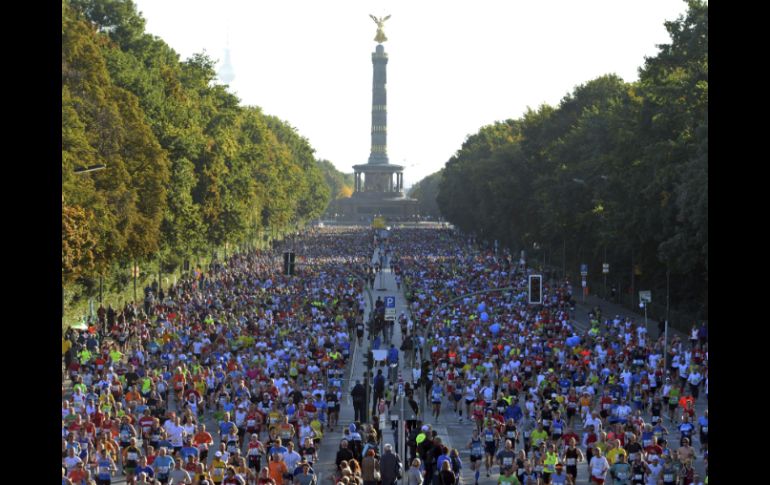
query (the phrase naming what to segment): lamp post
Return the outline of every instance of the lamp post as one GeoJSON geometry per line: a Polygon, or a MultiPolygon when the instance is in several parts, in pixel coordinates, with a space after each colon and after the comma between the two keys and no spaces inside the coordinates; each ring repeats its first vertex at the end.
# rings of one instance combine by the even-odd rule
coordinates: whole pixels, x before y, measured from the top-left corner
{"type": "MultiPolygon", "coordinates": [[[[77,174],[81,174],[93,172],[102,170],[108,167],[103,164],[97,164],[88,167],[84,167],[80,166],[75,168],[72,173],[77,174]]],[[[64,323],[65,311],[65,298],[64,281],[62,281],[62,323],[64,323]]],[[[102,290],[102,286],[101,275],[100,276],[100,304],[102,296],[101,294],[102,290]]]]}
{"type": "MultiPolygon", "coordinates": [[[[604,245],[603,275],[604,283],[604,298],[608,297],[607,296],[606,281],[607,276],[604,272],[604,266],[607,262],[607,246],[605,240],[604,245]]],[[[603,205],[599,205],[593,210],[600,215],[601,219],[602,229],[604,225],[603,205]]],[[[575,183],[585,186],[589,186],[589,184],[586,180],[578,178],[574,178],[571,180],[575,183]]],[[[609,180],[609,176],[602,174],[597,177],[604,181],[609,180]]],[[[594,195],[596,195],[596,189],[593,190],[594,195]]],[[[585,295],[585,288],[584,293],[585,295]]]]}

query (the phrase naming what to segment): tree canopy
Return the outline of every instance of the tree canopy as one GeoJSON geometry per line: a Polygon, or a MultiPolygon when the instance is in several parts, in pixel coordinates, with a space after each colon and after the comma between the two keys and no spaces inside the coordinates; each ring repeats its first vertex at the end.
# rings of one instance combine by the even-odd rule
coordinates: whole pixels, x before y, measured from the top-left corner
{"type": "Polygon", "coordinates": [[[672,293],[683,305],[688,303],[703,316],[707,315],[708,268],[708,5],[704,1],[690,0],[686,15],[665,24],[672,42],[659,46],[659,54],[646,60],[637,82],[628,83],[614,75],[605,75],[577,87],[555,107],[545,106],[527,112],[519,119],[494,123],[469,136],[444,168],[436,198],[441,213],[454,225],[487,241],[498,240],[514,249],[537,250],[574,272],[578,264],[586,262],[599,275],[602,262],[610,262],[615,274],[634,275],[636,288],[665,289],[666,271],[671,273],[672,293]]]}
{"type": "Polygon", "coordinates": [[[227,243],[237,245],[253,240],[262,229],[300,225],[321,215],[329,203],[332,189],[310,143],[286,122],[263,113],[260,108],[241,105],[240,100],[215,80],[214,61],[201,53],[183,61],[163,40],[144,32],[145,22],[131,0],[63,0],[62,5],[62,240],[63,280],[67,285],[82,283],[99,275],[124,274],[128,266],[161,257],[171,269],[190,256],[201,254],[227,243]],[[106,170],[76,175],[76,167],[105,164],[106,170]]]}

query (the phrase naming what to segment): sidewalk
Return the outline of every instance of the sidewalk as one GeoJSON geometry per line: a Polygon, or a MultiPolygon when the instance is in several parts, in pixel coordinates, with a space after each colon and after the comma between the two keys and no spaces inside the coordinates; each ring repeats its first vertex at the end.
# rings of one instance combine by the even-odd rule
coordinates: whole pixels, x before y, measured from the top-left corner
{"type": "MultiPolygon", "coordinates": [[[[575,318],[579,323],[589,324],[588,313],[592,311],[594,307],[601,307],[602,321],[608,318],[614,318],[616,314],[625,317],[630,317],[639,323],[644,322],[644,315],[633,311],[619,304],[613,303],[594,295],[586,295],[584,304],[582,295],[579,294],[582,288],[573,286],[573,291],[579,293],[574,296],[577,303],[576,307],[575,318]]],[[[657,340],[660,336],[660,322],[648,317],[647,326],[647,331],[649,336],[653,339],[657,340]]],[[[669,343],[675,335],[686,342],[690,336],[669,326],[668,333],[668,337],[669,343]]]]}

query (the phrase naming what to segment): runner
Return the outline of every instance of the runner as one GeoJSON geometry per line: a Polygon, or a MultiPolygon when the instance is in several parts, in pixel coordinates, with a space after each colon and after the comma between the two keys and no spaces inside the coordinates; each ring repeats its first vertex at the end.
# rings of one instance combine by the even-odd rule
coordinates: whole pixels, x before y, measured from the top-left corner
{"type": "Polygon", "coordinates": [[[126,476],[126,484],[133,484],[135,480],[135,470],[139,463],[139,458],[143,456],[142,451],[136,445],[136,439],[131,437],[128,444],[122,451],[122,465],[123,471],[126,476]]]}
{"type": "Polygon", "coordinates": [[[493,465],[493,461],[495,457],[498,444],[500,440],[500,436],[495,428],[494,424],[491,420],[487,425],[482,434],[484,442],[485,461],[487,477],[490,477],[490,470],[493,465]]]}
{"type": "Polygon", "coordinates": [[[473,471],[475,480],[474,485],[478,485],[481,466],[484,459],[484,448],[478,429],[473,429],[473,435],[470,441],[467,445],[467,447],[470,451],[471,470],[473,471]]]}

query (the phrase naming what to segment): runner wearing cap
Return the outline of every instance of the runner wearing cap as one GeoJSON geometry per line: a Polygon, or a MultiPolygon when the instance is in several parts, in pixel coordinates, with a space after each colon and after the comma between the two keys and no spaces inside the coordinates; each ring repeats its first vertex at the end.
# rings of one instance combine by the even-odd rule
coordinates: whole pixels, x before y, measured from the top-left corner
{"type": "Polygon", "coordinates": [[[210,467],[210,474],[213,482],[217,485],[221,485],[225,477],[225,469],[228,467],[223,459],[223,453],[220,451],[216,451],[210,467]]]}

